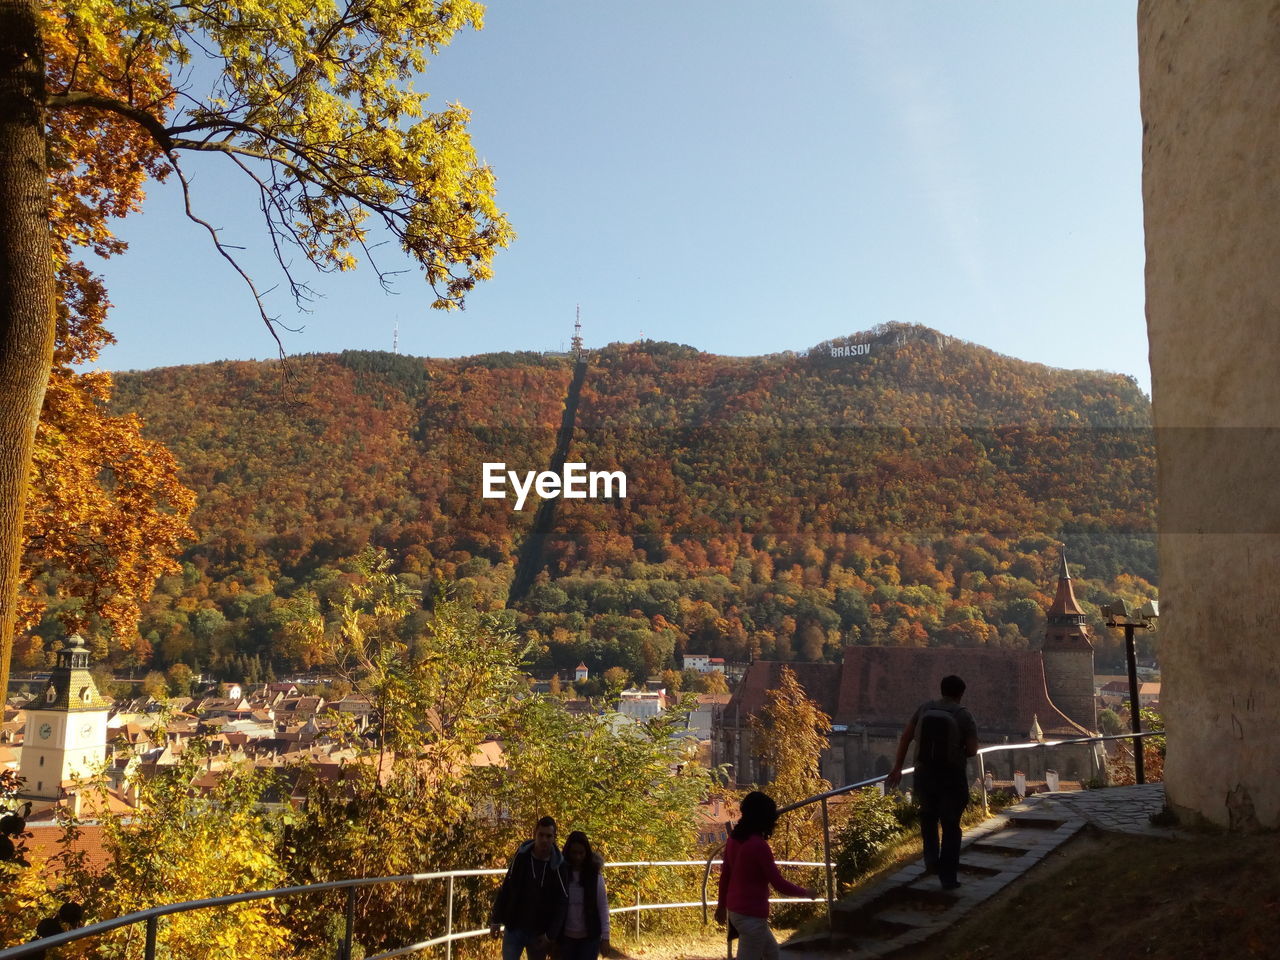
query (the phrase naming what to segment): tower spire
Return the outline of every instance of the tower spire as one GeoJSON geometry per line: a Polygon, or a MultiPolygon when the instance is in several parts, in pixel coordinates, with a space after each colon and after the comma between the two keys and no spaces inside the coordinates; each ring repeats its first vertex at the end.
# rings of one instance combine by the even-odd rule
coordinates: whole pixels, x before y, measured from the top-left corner
{"type": "Polygon", "coordinates": [[[1060,555],[1059,578],[1055,598],[1047,614],[1049,624],[1083,624],[1086,620],[1084,612],[1075,598],[1065,554],[1065,546],[1062,546],[1060,555]]]}

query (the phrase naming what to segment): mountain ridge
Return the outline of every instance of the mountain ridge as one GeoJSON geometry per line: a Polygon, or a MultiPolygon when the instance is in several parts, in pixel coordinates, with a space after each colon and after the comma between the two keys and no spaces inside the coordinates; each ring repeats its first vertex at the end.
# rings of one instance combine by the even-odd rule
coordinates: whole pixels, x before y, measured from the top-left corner
{"type": "MultiPolygon", "coordinates": [[[[1090,368],[1065,368],[1002,353],[987,346],[936,330],[925,325],[894,321],[878,324],[864,330],[834,335],[800,351],[784,350],[758,354],[719,354],[680,342],[647,340],[611,342],[598,350],[632,345],[659,344],[727,360],[763,360],[792,358],[825,353],[832,346],[871,341],[883,344],[900,338],[905,331],[913,339],[932,341],[941,348],[953,344],[986,351],[998,358],[1024,364],[1043,371],[1096,377],[1100,379],[1118,378],[1136,386],[1138,381],[1131,375],[1090,368]]],[[[349,354],[362,354],[405,357],[413,360],[449,362],[479,362],[488,358],[519,359],[537,363],[572,357],[569,351],[531,350],[492,351],[454,357],[441,357],[366,349],[351,349],[340,351],[315,351],[288,355],[283,361],[279,358],[257,359],[222,359],[190,364],[176,364],[147,368],[128,368],[109,371],[114,375],[128,376],[158,371],[241,363],[258,364],[287,364],[294,357],[334,357],[349,354]]]]}
{"type": "MultiPolygon", "coordinates": [[[[1061,370],[1012,358],[918,325],[888,324],[822,341],[805,352],[730,358],[667,342],[616,343],[591,351],[569,458],[597,470],[622,470],[630,480],[627,500],[560,502],[556,529],[543,546],[546,566],[513,619],[539,643],[543,665],[623,666],[638,676],[674,666],[688,649],[733,657],[836,658],[844,643],[1027,644],[1036,639],[1060,541],[1083,568],[1082,599],[1154,592],[1154,452],[1149,399],[1125,375],[1061,370]],[[832,357],[831,346],[871,345],[867,353],[832,357]]],[[[172,448],[199,500],[183,576],[162,578],[139,629],[159,662],[290,664],[275,640],[282,608],[295,594],[328,590],[343,577],[343,562],[369,543],[387,549],[411,584],[430,591],[447,580],[483,605],[501,607],[533,510],[481,497],[481,464],[498,460],[524,472],[547,466],[571,376],[573,358],[525,351],[440,360],[365,350],[289,357],[290,381],[282,387],[279,361],[224,361],[117,375],[114,408],[141,414],[148,434],[172,448]]],[[[41,633],[57,634],[49,616],[41,633]]]]}

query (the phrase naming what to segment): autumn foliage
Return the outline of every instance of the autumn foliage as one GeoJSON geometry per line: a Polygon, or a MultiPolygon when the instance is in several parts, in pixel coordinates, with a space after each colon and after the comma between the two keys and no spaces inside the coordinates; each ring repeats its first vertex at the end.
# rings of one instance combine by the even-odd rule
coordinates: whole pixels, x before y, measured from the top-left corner
{"type": "MultiPolygon", "coordinates": [[[[628,499],[562,501],[544,552],[546,566],[518,610],[518,623],[549,665],[656,675],[687,650],[728,657],[815,660],[836,657],[844,644],[1024,646],[1039,639],[1055,583],[1058,544],[1064,541],[1104,664],[1115,652],[1095,603],[1154,593],[1154,450],[1147,400],[1130,380],[1116,375],[1061,371],[1018,361],[917,328],[885,328],[871,357],[835,359],[826,351],[730,359],[663,342],[611,345],[591,358],[569,459],[628,473],[628,499]]],[[[348,577],[346,562],[368,543],[387,549],[411,584],[427,593],[446,580],[489,608],[500,608],[534,510],[480,497],[481,463],[500,460],[517,470],[541,470],[548,462],[571,373],[570,360],[536,354],[499,354],[455,360],[429,360],[375,353],[295,357],[296,389],[282,396],[273,363],[224,363],[121,375],[116,408],[138,411],[183,465],[183,481],[199,492],[198,542],[185,552],[182,576],[163,577],[140,625],[161,666],[180,659],[241,677],[292,663],[277,641],[281,613],[299,590],[332,595],[348,577]]]]}
{"type": "Polygon", "coordinates": [[[173,478],[173,465],[155,445],[142,442],[136,420],[108,418],[101,410],[110,388],[106,376],[77,373],[110,338],[101,324],[108,303],[101,282],[72,251],[88,249],[103,257],[124,251],[108,222],[137,209],[146,180],[177,179],[194,237],[244,281],[246,295],[272,334],[277,330],[253,277],[198,209],[200,198],[180,159],[194,152],[213,153],[244,177],[243,188],[257,198],[279,270],[299,305],[313,295],[286,248],[320,271],[353,269],[362,256],[385,286],[401,269],[374,262],[373,250],[388,240],[421,271],[438,309],[459,308],[474,285],[490,276],[493,256],[514,236],[494,198],[496,177],[471,146],[466,109],[455,103],[433,113],[414,84],[433,56],[461,29],[482,27],[484,8],[473,0],[439,0],[413,4],[308,2],[181,4],[152,0],[123,4],[100,0],[37,0],[0,6],[0,98],[0,242],[10,283],[0,286],[0,437],[6,455],[0,466],[0,685],[6,683],[16,627],[20,661],[37,664],[50,629],[39,617],[50,605],[63,628],[87,627],[120,652],[133,646],[137,607],[185,534],[191,500],[173,478]]]}

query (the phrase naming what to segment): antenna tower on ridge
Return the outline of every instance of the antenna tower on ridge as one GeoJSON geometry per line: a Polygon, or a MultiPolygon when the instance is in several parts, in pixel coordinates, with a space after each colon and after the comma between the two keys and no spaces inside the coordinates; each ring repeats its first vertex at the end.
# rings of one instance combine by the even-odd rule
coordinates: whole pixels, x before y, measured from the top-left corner
{"type": "Polygon", "coordinates": [[[396,317],[393,335],[393,353],[398,355],[398,317],[396,317]]]}
{"type": "Polygon", "coordinates": [[[575,332],[571,342],[571,348],[575,358],[581,358],[583,350],[583,343],[581,333],[580,303],[576,308],[575,332]]]}

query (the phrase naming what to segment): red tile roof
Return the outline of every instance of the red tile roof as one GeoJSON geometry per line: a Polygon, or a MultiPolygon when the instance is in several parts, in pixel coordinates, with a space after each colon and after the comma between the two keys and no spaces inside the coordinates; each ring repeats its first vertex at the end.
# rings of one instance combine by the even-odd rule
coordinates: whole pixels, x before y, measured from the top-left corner
{"type": "MultiPolygon", "coordinates": [[[[937,697],[940,679],[954,672],[968,683],[964,701],[977,721],[981,739],[988,742],[995,737],[1025,738],[1035,716],[1047,737],[1080,735],[1082,731],[1049,700],[1039,652],[970,648],[845,647],[843,664],[790,663],[808,696],[819,704],[835,724],[900,729],[920,702],[937,697]]],[[[762,709],[767,691],[777,686],[782,663],[753,661],[725,713],[730,716],[739,708],[744,718],[762,709]]]]}
{"type": "MultiPolygon", "coordinates": [[[[28,824],[27,831],[32,835],[26,838],[28,860],[34,862],[37,857],[46,863],[44,868],[55,875],[61,873],[61,861],[51,859],[65,850],[61,842],[65,832],[60,825],[49,823],[45,824],[28,824]]],[[[104,828],[98,823],[84,823],[79,826],[79,838],[69,847],[72,853],[84,852],[87,866],[94,874],[103,872],[111,865],[111,858],[104,845],[104,828]]]]}
{"type": "Polygon", "coordinates": [[[749,716],[759,713],[765,704],[767,692],[779,686],[782,667],[789,666],[794,671],[807,696],[814,701],[830,716],[835,717],[842,665],[827,663],[787,663],[757,660],[752,662],[725,709],[726,714],[732,716],[736,710],[741,712],[742,722],[749,716]]]}
{"type": "Polygon", "coordinates": [[[919,702],[937,697],[940,680],[948,674],[958,674],[968,683],[964,700],[982,729],[1024,737],[1035,715],[1046,735],[1079,733],[1078,729],[1050,700],[1047,693],[1041,656],[1036,651],[959,648],[854,647],[845,649],[844,673],[837,722],[864,724],[903,724],[909,714],[919,702]]]}

